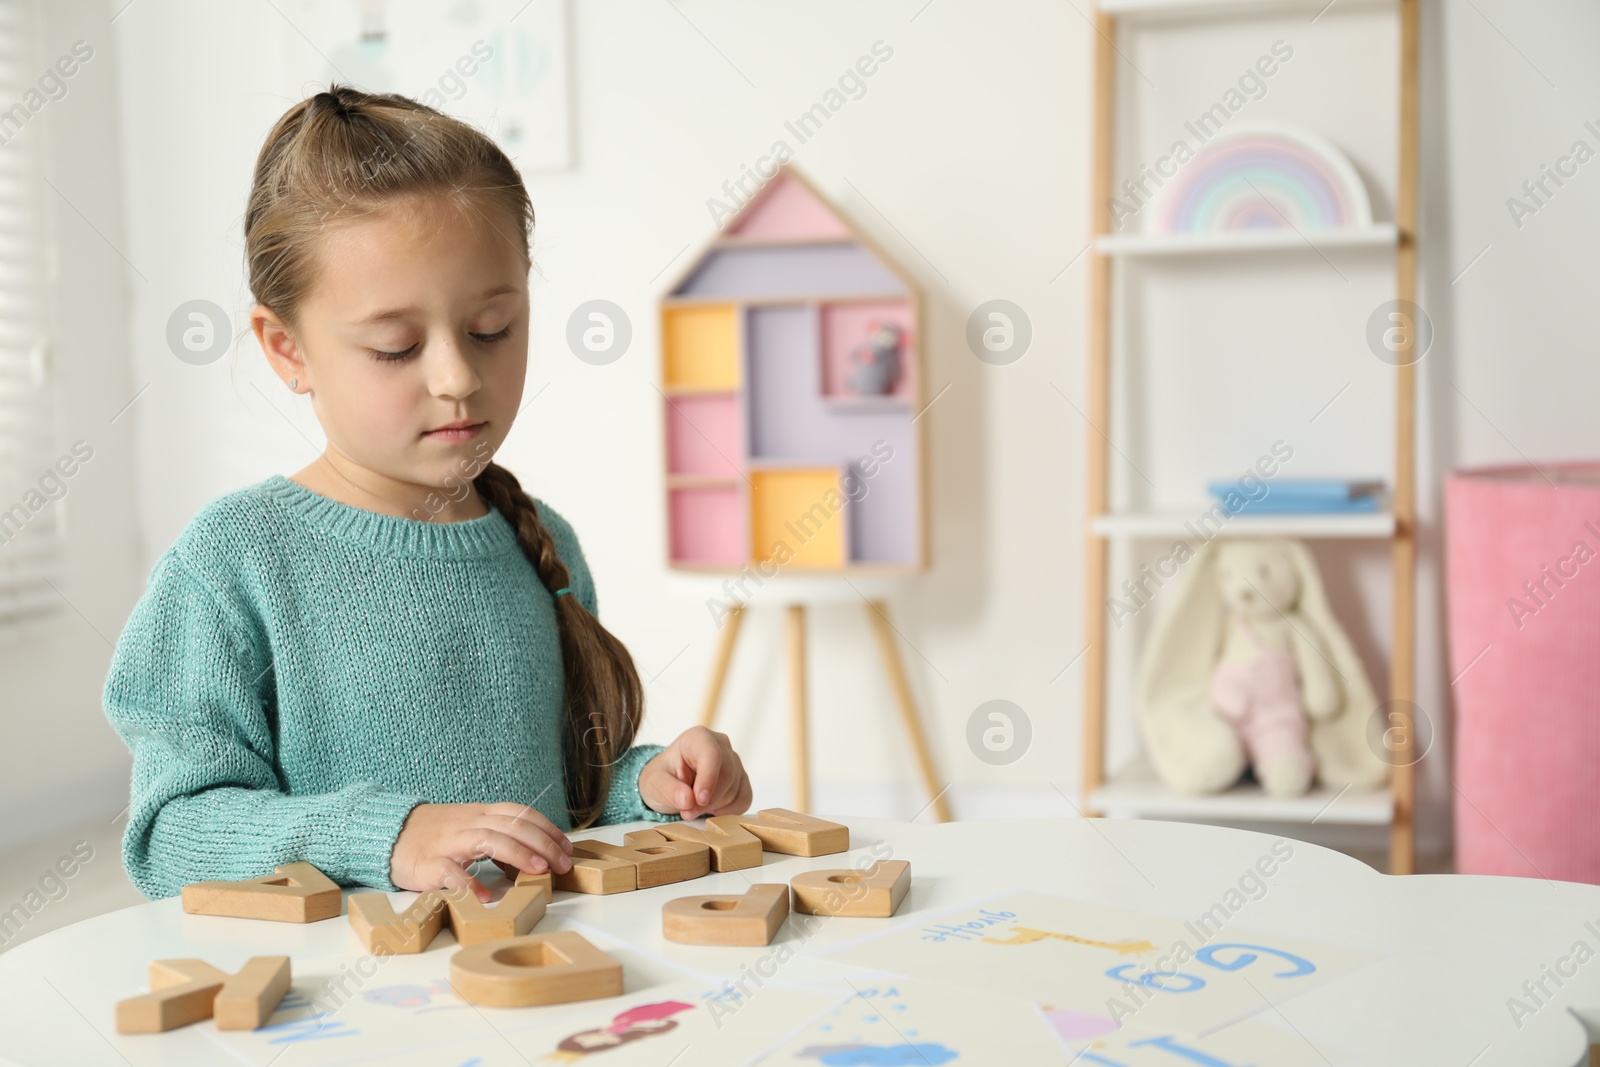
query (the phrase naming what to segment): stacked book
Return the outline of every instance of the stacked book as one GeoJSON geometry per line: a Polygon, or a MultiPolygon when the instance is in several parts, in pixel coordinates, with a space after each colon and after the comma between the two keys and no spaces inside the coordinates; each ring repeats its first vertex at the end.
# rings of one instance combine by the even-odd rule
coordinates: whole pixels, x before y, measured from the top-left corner
{"type": "MultiPolygon", "coordinates": [[[[1274,514],[1375,512],[1380,509],[1385,484],[1378,480],[1302,479],[1269,479],[1262,482],[1265,492],[1254,499],[1248,499],[1238,513],[1274,514]]],[[[1240,497],[1240,484],[1236,481],[1212,482],[1207,486],[1208,492],[1220,499],[1240,497]]]]}

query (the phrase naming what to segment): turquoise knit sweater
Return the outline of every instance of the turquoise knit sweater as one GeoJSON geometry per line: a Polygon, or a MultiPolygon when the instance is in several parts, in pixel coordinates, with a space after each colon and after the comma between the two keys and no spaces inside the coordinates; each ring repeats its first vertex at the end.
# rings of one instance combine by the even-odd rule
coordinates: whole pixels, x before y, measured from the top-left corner
{"type": "MultiPolygon", "coordinates": [[[[569,831],[560,743],[564,687],[554,601],[519,548],[513,528],[496,509],[477,519],[446,524],[394,517],[340,503],[277,475],[209,502],[160,558],[117,643],[103,695],[106,714],[134,755],[124,862],[135,887],[151,898],[174,895],[188,882],[256,878],[287,862],[310,861],[340,884],[395,890],[388,869],[392,846],[410,809],[418,803],[517,802],[531,805],[569,831]]],[[[675,818],[649,810],[638,795],[637,775],[661,746],[639,745],[618,761],[602,823],[675,818]]],[[[571,575],[572,594],[596,614],[595,587],[573,529],[557,512],[538,501],[542,519],[571,575]]]]}

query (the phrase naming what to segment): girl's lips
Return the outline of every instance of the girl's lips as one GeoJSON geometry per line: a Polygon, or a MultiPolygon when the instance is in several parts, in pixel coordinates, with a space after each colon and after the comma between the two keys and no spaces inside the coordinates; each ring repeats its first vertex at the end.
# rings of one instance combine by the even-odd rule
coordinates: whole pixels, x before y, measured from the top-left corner
{"type": "Polygon", "coordinates": [[[434,430],[426,432],[424,436],[438,440],[454,442],[468,440],[481,432],[486,423],[480,422],[466,427],[434,430]]]}

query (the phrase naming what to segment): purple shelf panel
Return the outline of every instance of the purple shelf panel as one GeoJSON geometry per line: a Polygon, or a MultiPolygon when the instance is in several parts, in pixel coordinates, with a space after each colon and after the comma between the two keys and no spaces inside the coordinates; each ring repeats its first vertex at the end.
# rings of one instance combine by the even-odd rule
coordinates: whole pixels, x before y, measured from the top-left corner
{"type": "Polygon", "coordinates": [[[822,294],[828,295],[861,293],[884,294],[904,292],[904,284],[865,248],[855,243],[717,249],[708,254],[697,270],[673,292],[678,296],[751,298],[822,294]]]}
{"type": "Polygon", "coordinates": [[[875,473],[868,479],[858,471],[846,474],[850,534],[849,556],[853,562],[906,563],[915,562],[920,475],[909,408],[842,410],[820,396],[820,348],[816,307],[806,305],[749,308],[747,313],[744,378],[747,392],[747,439],[752,462],[846,465],[870,457],[877,459],[875,473]]]}

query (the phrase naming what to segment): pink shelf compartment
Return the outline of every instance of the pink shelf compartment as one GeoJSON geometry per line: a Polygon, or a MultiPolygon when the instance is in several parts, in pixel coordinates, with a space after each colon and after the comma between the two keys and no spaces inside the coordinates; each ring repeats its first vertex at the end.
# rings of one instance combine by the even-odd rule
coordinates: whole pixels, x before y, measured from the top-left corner
{"type": "Polygon", "coordinates": [[[908,402],[913,390],[918,338],[915,334],[913,309],[908,299],[876,302],[822,303],[818,309],[821,344],[821,396],[842,408],[857,407],[872,410],[902,405],[908,402]],[[900,374],[887,394],[858,394],[848,389],[847,383],[854,368],[853,353],[868,337],[873,323],[888,322],[899,326],[904,333],[900,374]]]}

